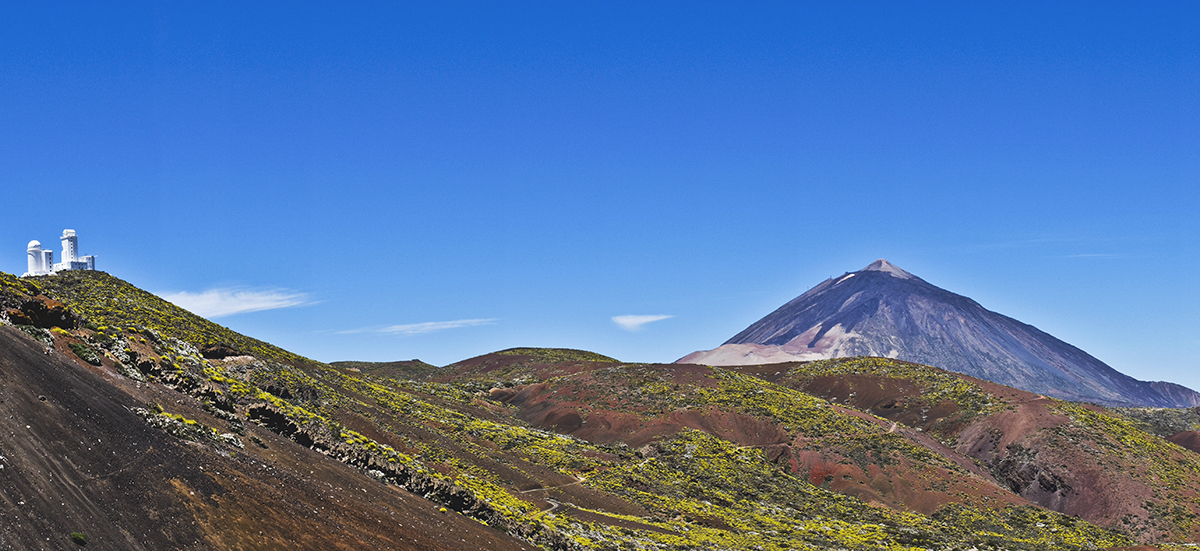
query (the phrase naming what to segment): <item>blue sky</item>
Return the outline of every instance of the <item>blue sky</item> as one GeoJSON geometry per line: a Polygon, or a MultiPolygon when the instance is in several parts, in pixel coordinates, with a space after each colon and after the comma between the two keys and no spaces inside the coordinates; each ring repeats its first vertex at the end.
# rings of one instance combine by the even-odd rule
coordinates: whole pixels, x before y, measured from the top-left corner
{"type": "Polygon", "coordinates": [[[0,5],[0,174],[7,206],[0,221],[0,270],[21,274],[28,240],[54,245],[63,227],[78,230],[83,254],[98,254],[98,267],[143,288],[201,305],[223,325],[323,361],[421,359],[440,365],[514,345],[585,348],[630,361],[671,361],[695,350],[711,348],[826,277],[857,270],[882,257],[933,283],[1047,331],[1140,379],[1168,379],[1200,389],[1200,295],[1194,286],[1200,267],[1200,36],[1196,3],[612,3],[277,3],[77,3],[0,5]]]}

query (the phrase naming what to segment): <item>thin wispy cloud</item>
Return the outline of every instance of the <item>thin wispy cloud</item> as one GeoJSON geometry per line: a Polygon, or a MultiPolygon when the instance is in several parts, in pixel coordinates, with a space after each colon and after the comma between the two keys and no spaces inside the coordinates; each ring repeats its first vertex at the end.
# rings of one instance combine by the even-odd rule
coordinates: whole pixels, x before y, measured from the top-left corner
{"type": "Polygon", "coordinates": [[[646,324],[671,318],[675,316],[669,315],[624,315],[611,318],[613,322],[622,328],[628,331],[638,331],[646,324]]]}
{"type": "Polygon", "coordinates": [[[381,329],[379,332],[397,334],[421,334],[452,329],[493,324],[497,319],[466,319],[461,320],[434,322],[429,322],[389,326],[381,329]]]}
{"type": "Polygon", "coordinates": [[[276,309],[298,306],[310,303],[305,293],[279,289],[260,290],[229,288],[216,288],[197,293],[190,292],[158,293],[161,298],[202,317],[211,319],[243,313],[276,309]]]}
{"type": "Polygon", "coordinates": [[[423,334],[459,328],[494,324],[498,319],[469,319],[396,325],[340,331],[337,334],[374,333],[409,335],[423,334]]]}

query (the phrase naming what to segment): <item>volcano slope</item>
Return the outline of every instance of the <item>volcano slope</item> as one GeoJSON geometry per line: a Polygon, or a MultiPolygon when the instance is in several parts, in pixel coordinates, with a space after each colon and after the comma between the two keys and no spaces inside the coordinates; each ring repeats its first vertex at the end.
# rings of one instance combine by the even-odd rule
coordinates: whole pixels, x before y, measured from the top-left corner
{"type": "Polygon", "coordinates": [[[741,367],[737,370],[846,405],[919,430],[974,461],[1004,486],[1038,505],[1128,533],[1143,542],[1156,541],[1196,542],[1200,535],[1200,526],[1195,522],[1200,514],[1200,455],[1184,447],[1200,424],[1200,417],[1191,409],[1141,408],[1112,408],[1062,401],[930,367],[882,358],[855,358],[842,360],[741,367]]]}
{"type": "Polygon", "coordinates": [[[434,370],[422,365],[319,364],[208,322],[104,273],[73,272],[58,276],[20,279],[0,273],[0,321],[19,323],[0,329],[0,539],[0,549],[68,548],[76,531],[97,548],[350,549],[1092,549],[1146,542],[1194,541],[1196,456],[1146,431],[1146,424],[1093,408],[1049,400],[904,362],[865,360],[724,369],[692,365],[629,364],[586,351],[514,348],[434,370]],[[1126,494],[1142,501],[1088,511],[1074,495],[1087,487],[1088,478],[1069,478],[1064,465],[1095,466],[1098,478],[1133,464],[1126,494]],[[1072,463],[1046,452],[1048,444],[1077,450],[1072,463]],[[1046,412],[1042,417],[1021,414],[1024,407],[1046,412]]]}
{"type": "Polygon", "coordinates": [[[699,351],[680,359],[678,363],[699,363],[722,366],[862,356],[881,356],[928,364],[1056,398],[1122,406],[1189,407],[1200,405],[1200,393],[1174,383],[1139,381],[1116,370],[1082,350],[1029,325],[987,309],[971,299],[933,285],[881,258],[864,269],[826,280],[757,321],[712,351],[699,351]]]}
{"type": "MultiPolygon", "coordinates": [[[[93,549],[459,549],[467,548],[528,549],[532,546],[458,515],[440,513],[437,504],[384,484],[356,469],[213,404],[231,404],[226,393],[194,371],[203,360],[194,348],[147,329],[104,327],[66,329],[55,324],[52,328],[0,326],[0,549],[68,549],[84,544],[93,549]]],[[[50,301],[33,287],[3,275],[2,301],[19,312],[39,310],[50,301]]]]}

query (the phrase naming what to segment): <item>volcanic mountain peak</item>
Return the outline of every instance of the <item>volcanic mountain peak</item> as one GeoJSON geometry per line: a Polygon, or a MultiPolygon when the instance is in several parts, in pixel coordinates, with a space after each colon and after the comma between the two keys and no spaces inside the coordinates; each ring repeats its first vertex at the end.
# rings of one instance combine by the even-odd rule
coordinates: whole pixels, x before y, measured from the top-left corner
{"type": "Polygon", "coordinates": [[[875,271],[884,272],[901,279],[914,279],[915,276],[889,262],[885,259],[880,258],[862,270],[860,271],[875,271]]]}
{"type": "Polygon", "coordinates": [[[711,365],[747,365],[857,356],[887,357],[931,365],[1056,398],[1109,404],[1166,407],[1190,407],[1200,402],[1200,393],[1162,384],[1155,386],[1120,373],[1089,354],[1034,327],[989,310],[970,299],[935,286],[881,258],[863,269],[819,284],[753,324],[713,350],[693,352],[678,361],[711,365]]]}

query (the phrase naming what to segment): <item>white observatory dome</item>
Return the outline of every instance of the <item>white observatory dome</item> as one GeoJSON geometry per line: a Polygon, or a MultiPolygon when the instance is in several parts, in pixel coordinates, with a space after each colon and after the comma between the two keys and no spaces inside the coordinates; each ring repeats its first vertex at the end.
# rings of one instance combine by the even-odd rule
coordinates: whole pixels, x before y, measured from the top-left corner
{"type": "Polygon", "coordinates": [[[41,249],[41,245],[39,241],[33,240],[28,243],[27,249],[28,251],[39,250],[41,249]]]}

